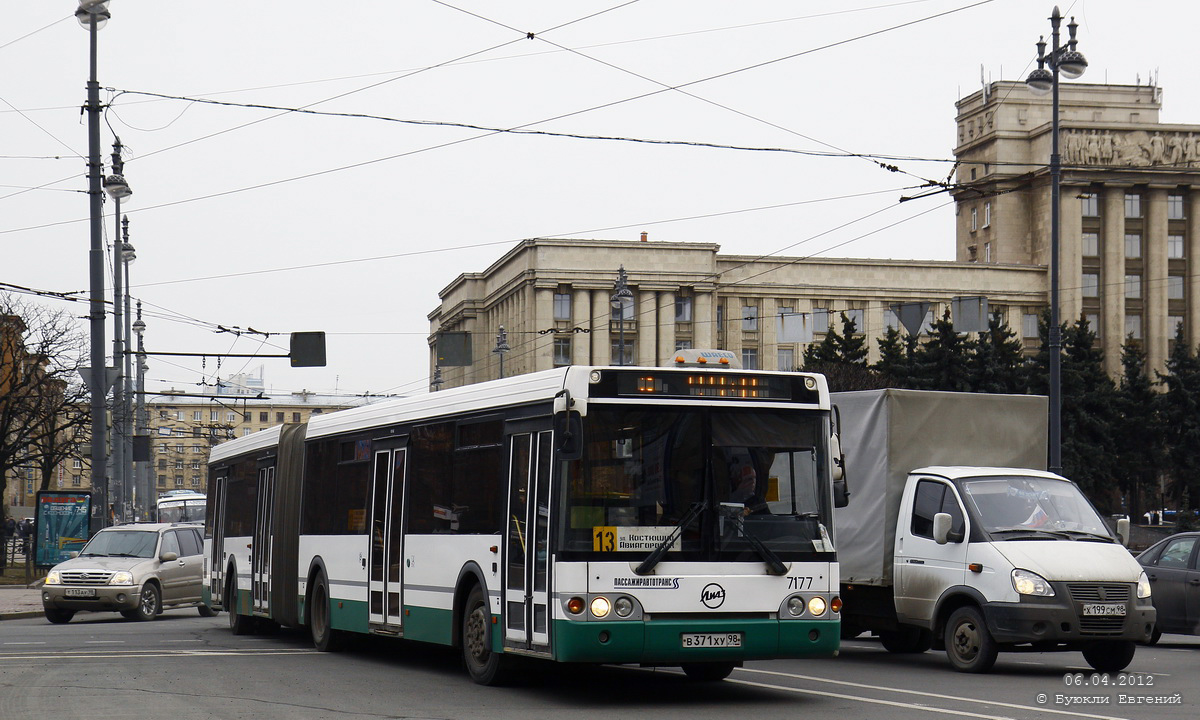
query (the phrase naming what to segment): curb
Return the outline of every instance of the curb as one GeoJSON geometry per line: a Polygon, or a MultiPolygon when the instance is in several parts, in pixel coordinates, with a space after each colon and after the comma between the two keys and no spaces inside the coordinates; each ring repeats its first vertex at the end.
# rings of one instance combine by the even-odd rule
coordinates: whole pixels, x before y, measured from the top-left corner
{"type": "Polygon", "coordinates": [[[0,613],[0,621],[8,620],[44,617],[44,613],[41,611],[19,611],[21,612],[0,613]]]}

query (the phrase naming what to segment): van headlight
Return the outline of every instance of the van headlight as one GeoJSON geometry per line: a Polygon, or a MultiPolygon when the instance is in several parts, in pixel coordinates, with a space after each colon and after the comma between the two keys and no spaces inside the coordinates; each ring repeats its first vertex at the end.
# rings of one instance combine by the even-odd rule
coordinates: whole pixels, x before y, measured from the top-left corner
{"type": "Polygon", "coordinates": [[[1021,595],[1042,596],[1054,596],[1055,592],[1048,581],[1036,573],[1021,569],[1014,569],[1011,574],[1011,582],[1016,592],[1021,595]]]}
{"type": "Polygon", "coordinates": [[[1143,571],[1138,579],[1136,595],[1139,599],[1151,598],[1152,593],[1151,585],[1145,572],[1143,571]]]}
{"type": "Polygon", "coordinates": [[[112,577],[109,582],[110,585],[133,585],[133,574],[127,571],[117,571],[112,577]]]}

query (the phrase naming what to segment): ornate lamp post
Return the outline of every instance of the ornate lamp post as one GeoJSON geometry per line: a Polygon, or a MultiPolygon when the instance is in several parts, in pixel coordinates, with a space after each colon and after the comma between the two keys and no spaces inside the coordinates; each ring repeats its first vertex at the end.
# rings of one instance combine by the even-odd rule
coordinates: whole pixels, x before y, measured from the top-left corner
{"type": "Polygon", "coordinates": [[[500,326],[496,338],[496,345],[492,352],[499,355],[499,377],[504,379],[504,355],[510,351],[511,349],[507,342],[507,333],[504,326],[500,326]]]}
{"type": "Polygon", "coordinates": [[[1059,286],[1060,268],[1060,207],[1061,161],[1059,150],[1059,74],[1071,80],[1081,76],[1086,69],[1087,61],[1076,49],[1076,24],[1073,19],[1068,25],[1070,37],[1067,47],[1060,47],[1060,28],[1062,17],[1056,5],[1051,16],[1051,51],[1047,53],[1044,37],[1040,37],[1038,43],[1038,68],[1032,71],[1025,82],[1037,94],[1052,93],[1052,130],[1050,164],[1051,186],[1051,240],[1050,325],[1048,330],[1049,370],[1049,429],[1048,434],[1049,456],[1049,471],[1062,473],[1061,446],[1061,339],[1059,286]]]}
{"type": "Polygon", "coordinates": [[[627,303],[632,300],[633,295],[627,285],[627,274],[622,264],[619,268],[618,275],[610,301],[614,311],[613,315],[619,320],[619,355],[617,365],[623,366],[625,362],[625,339],[624,335],[625,319],[625,310],[627,303]]]}
{"type": "Polygon", "coordinates": [[[113,267],[114,289],[113,316],[114,322],[113,345],[113,362],[117,375],[113,384],[112,439],[113,480],[111,501],[117,518],[125,520],[129,497],[129,481],[126,457],[129,432],[129,417],[127,409],[126,386],[128,371],[124,362],[126,346],[125,337],[127,332],[125,319],[127,298],[122,279],[129,269],[125,249],[128,231],[128,219],[122,220],[120,209],[122,199],[132,196],[132,191],[123,176],[122,146],[118,137],[113,145],[112,162],[112,174],[103,179],[103,189],[114,199],[116,225],[113,246],[113,267]]]}

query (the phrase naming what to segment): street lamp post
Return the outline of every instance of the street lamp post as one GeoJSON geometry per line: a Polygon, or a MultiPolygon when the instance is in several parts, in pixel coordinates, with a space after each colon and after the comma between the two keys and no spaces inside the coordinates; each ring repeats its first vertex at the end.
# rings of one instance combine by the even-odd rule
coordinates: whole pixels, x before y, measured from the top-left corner
{"type": "Polygon", "coordinates": [[[108,524],[107,502],[105,396],[107,392],[107,377],[105,361],[104,256],[102,220],[103,191],[101,184],[100,117],[99,84],[97,78],[97,32],[110,17],[107,0],[81,0],[74,16],[89,33],[89,79],[87,85],[87,102],[89,151],[88,160],[88,189],[90,216],[89,282],[90,358],[89,376],[91,439],[90,464],[91,486],[97,498],[94,524],[102,527],[108,524]]]}
{"type": "Polygon", "coordinates": [[[504,355],[510,351],[511,349],[507,342],[507,333],[504,326],[500,326],[496,338],[496,345],[492,352],[499,355],[499,377],[504,379],[504,355]]]}
{"type": "MultiPolygon", "coordinates": [[[[137,362],[135,408],[135,434],[141,436],[148,435],[148,418],[145,405],[145,374],[148,369],[144,347],[143,337],[146,326],[141,316],[141,300],[137,304],[137,319],[132,326],[132,330],[137,336],[137,362]]],[[[153,484],[150,479],[149,461],[142,461],[135,469],[136,484],[143,508],[142,519],[151,519],[155,504],[152,499],[154,495],[153,484]]]]}
{"type": "Polygon", "coordinates": [[[121,211],[121,200],[131,196],[132,192],[123,176],[122,147],[120,140],[116,138],[113,146],[112,161],[112,173],[103,179],[103,189],[113,198],[115,210],[113,215],[116,220],[113,247],[113,266],[114,290],[113,313],[114,326],[113,339],[113,360],[116,376],[113,386],[112,427],[112,452],[113,482],[111,502],[116,516],[124,522],[129,499],[129,484],[126,456],[129,419],[126,406],[126,378],[128,374],[124,364],[126,327],[124,303],[126,299],[123,277],[128,269],[125,250],[128,228],[127,218],[122,222],[121,211]]]}
{"type": "Polygon", "coordinates": [[[133,455],[133,437],[136,433],[136,420],[134,412],[134,382],[132,370],[132,349],[130,279],[129,266],[137,258],[134,246],[129,243],[129,222],[126,216],[122,221],[121,261],[123,265],[125,282],[123,301],[124,326],[122,333],[122,372],[124,399],[121,410],[125,430],[123,452],[124,463],[122,480],[126,498],[131,508],[142,499],[135,477],[133,455]]]}
{"type": "Polygon", "coordinates": [[[632,299],[633,295],[627,285],[627,274],[622,264],[619,268],[618,276],[610,302],[619,323],[619,355],[617,364],[623,366],[625,362],[625,339],[624,335],[625,321],[625,311],[626,303],[632,299]]]}
{"type": "Polygon", "coordinates": [[[1051,51],[1047,55],[1044,37],[1040,37],[1038,43],[1038,68],[1032,71],[1025,82],[1037,94],[1052,93],[1052,130],[1050,164],[1051,186],[1051,226],[1050,299],[1051,315],[1048,333],[1049,369],[1049,418],[1048,441],[1049,449],[1048,470],[1057,473],[1062,473],[1061,446],[1061,345],[1059,282],[1060,272],[1060,208],[1061,162],[1059,151],[1059,74],[1071,79],[1080,77],[1086,69],[1087,61],[1076,49],[1076,24],[1073,20],[1068,24],[1070,39],[1066,47],[1060,47],[1060,28],[1062,17],[1057,5],[1051,15],[1051,51]]]}

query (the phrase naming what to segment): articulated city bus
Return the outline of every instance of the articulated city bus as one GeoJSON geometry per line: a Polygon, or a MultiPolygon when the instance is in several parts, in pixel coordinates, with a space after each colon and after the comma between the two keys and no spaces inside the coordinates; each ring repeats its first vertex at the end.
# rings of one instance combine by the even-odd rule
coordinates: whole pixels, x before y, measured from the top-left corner
{"type": "Polygon", "coordinates": [[[318,650],[334,650],[352,632],[458,646],[474,681],[485,684],[501,683],[511,674],[514,655],[567,662],[680,666],[692,678],[718,681],[746,660],[835,655],[839,645],[839,577],[831,530],[832,505],[845,496],[826,383],[821,375],[738,370],[713,363],[708,367],[565,367],[332,413],[225,442],[212,450],[205,544],[207,601],[227,611],[234,634],[277,624],[308,627],[318,650]]]}

